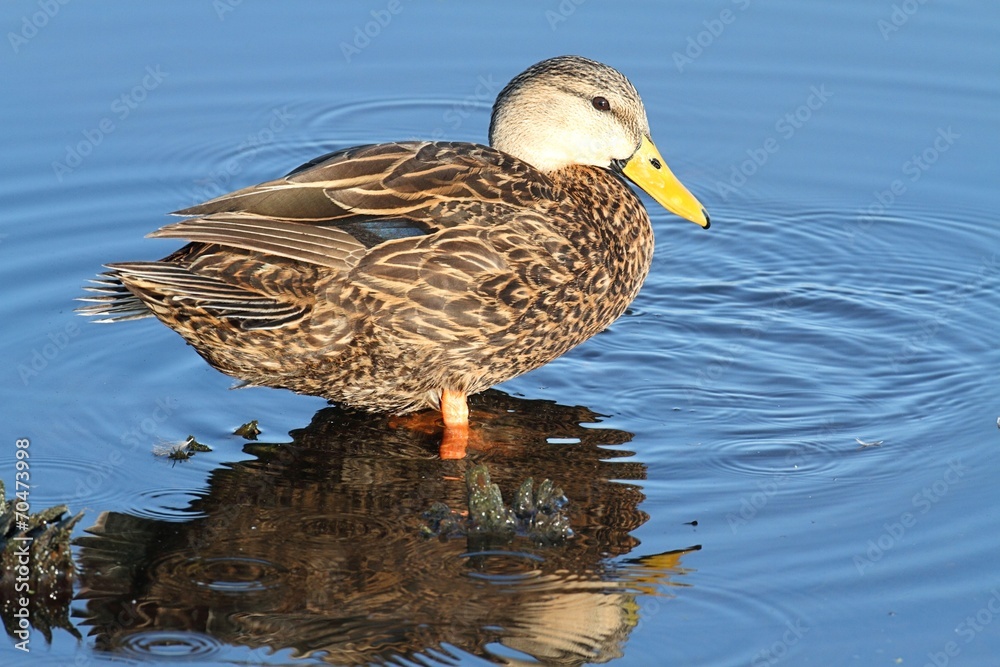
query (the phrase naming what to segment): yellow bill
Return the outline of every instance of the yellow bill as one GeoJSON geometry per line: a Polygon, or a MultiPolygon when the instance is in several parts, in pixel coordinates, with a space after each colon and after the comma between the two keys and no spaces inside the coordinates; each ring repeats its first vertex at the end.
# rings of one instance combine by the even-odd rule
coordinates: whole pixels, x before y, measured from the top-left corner
{"type": "Polygon", "coordinates": [[[656,147],[648,137],[644,137],[637,151],[626,163],[623,169],[624,174],[670,212],[706,228],[710,226],[709,216],[701,204],[680,182],[672,173],[659,153],[656,147]]]}

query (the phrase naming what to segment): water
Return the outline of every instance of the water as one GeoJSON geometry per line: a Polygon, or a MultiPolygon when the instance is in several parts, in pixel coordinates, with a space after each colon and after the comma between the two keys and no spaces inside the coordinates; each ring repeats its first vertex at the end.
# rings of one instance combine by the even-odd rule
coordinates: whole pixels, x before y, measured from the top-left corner
{"type": "Polygon", "coordinates": [[[50,645],[36,631],[26,655],[9,643],[0,650],[9,664],[192,661],[203,664],[397,661],[753,665],[794,664],[991,664],[1000,649],[1000,575],[996,567],[997,392],[998,232],[996,221],[998,8],[978,2],[895,3],[691,2],[670,4],[520,3],[488,9],[451,3],[254,6],[223,1],[115,9],[80,5],[16,2],[4,6],[3,80],[0,250],[4,280],[3,480],[13,486],[16,438],[30,438],[32,506],[65,503],[84,514],[73,556],[81,570],[71,617],[83,640],[57,629],[50,645]],[[462,462],[438,461],[435,438],[325,406],[322,400],[269,389],[227,390],[232,385],[156,321],[97,327],[71,314],[80,287],[106,261],[161,257],[177,244],[143,239],[173,211],[227,190],[271,178],[322,152],[359,143],[414,138],[484,141],[491,100],[509,78],[537,59],[576,52],[615,65],[630,76],[645,100],[654,137],[671,166],[713,214],[707,233],[651,207],[659,243],[651,277],[626,317],[574,352],[476,401],[490,448],[462,462]],[[484,461],[508,498],[526,477],[553,479],[567,494],[574,539],[544,548],[522,541],[479,552],[465,541],[420,538],[422,515],[434,502],[461,505],[465,467],[484,461]],[[214,449],[181,463],[151,454],[191,434],[214,449]],[[262,425],[260,444],[231,434],[250,418],[262,425]]]}

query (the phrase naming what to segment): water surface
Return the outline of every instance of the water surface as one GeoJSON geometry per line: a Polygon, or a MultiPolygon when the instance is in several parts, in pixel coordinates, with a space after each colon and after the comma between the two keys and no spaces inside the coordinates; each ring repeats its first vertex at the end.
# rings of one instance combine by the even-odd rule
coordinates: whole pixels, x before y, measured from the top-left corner
{"type": "MultiPolygon", "coordinates": [[[[43,2],[8,2],[0,14],[9,39],[3,58],[0,255],[4,280],[3,480],[13,485],[15,439],[30,438],[33,507],[64,503],[83,514],[73,555],[80,569],[71,620],[84,638],[57,630],[50,645],[34,633],[29,664],[185,660],[208,664],[332,662],[705,664],[991,664],[1000,650],[996,500],[999,232],[996,221],[998,9],[977,2],[823,4],[782,1],[655,4],[515,3],[487,9],[450,3],[250,4],[224,1],[115,8],[65,4],[42,20],[43,2]],[[713,214],[707,233],[650,205],[659,243],[651,277],[626,317],[572,353],[477,400],[494,446],[458,463],[437,460],[435,439],[276,389],[239,390],[154,320],[97,327],[71,314],[82,284],[108,261],[158,258],[177,244],[143,239],[175,210],[228,190],[272,178],[320,153],[359,143],[414,138],[484,141],[491,101],[507,79],[539,59],[572,52],[608,62],[629,75],[644,98],[655,140],[673,169],[713,214]],[[575,537],[560,545],[512,544],[483,551],[463,538],[421,538],[422,515],[435,501],[461,505],[465,467],[486,461],[507,498],[526,477],[552,479],[566,491],[575,537]],[[190,435],[214,448],[180,463],[152,453],[190,435]],[[257,444],[231,434],[251,418],[264,430],[257,444]]],[[[12,642],[0,650],[11,665],[26,661],[12,642]]]]}

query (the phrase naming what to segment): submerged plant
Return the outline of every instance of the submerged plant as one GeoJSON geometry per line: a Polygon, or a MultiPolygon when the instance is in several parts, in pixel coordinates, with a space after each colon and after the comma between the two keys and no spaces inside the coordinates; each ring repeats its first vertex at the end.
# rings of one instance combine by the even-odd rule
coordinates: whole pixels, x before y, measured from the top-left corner
{"type": "Polygon", "coordinates": [[[473,537],[480,541],[507,543],[519,535],[537,544],[544,545],[559,543],[573,536],[568,517],[563,511],[568,501],[562,490],[547,478],[536,487],[530,476],[520,486],[510,507],[505,504],[499,486],[491,481],[489,470],[484,463],[467,470],[465,478],[468,495],[468,513],[464,516],[440,502],[435,503],[422,515],[427,522],[422,529],[424,535],[444,538],[460,536],[473,537]]]}
{"type": "Polygon", "coordinates": [[[5,485],[0,481],[0,602],[0,617],[8,634],[27,646],[29,624],[41,632],[47,641],[52,642],[52,628],[62,628],[78,639],[81,635],[69,621],[69,607],[73,597],[73,584],[76,572],[70,549],[71,531],[84,514],[69,515],[67,505],[55,506],[32,513],[26,496],[19,491],[11,502],[7,502],[5,485]]]}

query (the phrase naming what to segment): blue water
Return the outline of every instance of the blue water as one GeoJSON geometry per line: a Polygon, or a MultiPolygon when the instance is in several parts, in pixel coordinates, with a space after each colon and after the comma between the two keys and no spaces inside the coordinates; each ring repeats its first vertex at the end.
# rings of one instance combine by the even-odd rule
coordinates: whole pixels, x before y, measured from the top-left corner
{"type": "Polygon", "coordinates": [[[997,521],[1000,234],[997,219],[999,6],[974,1],[831,3],[747,0],[610,5],[569,0],[484,7],[471,3],[239,3],[227,0],[104,7],[51,1],[3,4],[0,221],[4,369],[0,478],[13,487],[16,438],[30,438],[32,507],[64,503],[86,515],[75,531],[79,574],[71,616],[84,640],[57,629],[50,645],[35,631],[27,655],[8,642],[0,650],[4,664],[144,663],[176,658],[206,664],[399,661],[742,665],[807,664],[993,665],[1000,650],[1000,533],[997,521]],[[328,410],[323,400],[265,388],[237,390],[165,327],[151,320],[98,327],[73,314],[73,299],[104,262],[160,258],[178,245],[144,238],[175,210],[232,189],[270,179],[320,153],[360,143],[416,138],[485,141],[491,101],[507,80],[533,62],[566,52],[607,62],[629,75],[643,97],[656,143],[673,169],[713,215],[705,232],[649,204],[659,242],[651,275],[629,312],[606,332],[547,366],[503,385],[480,405],[496,446],[469,459],[487,462],[507,496],[526,477],[551,478],[567,492],[576,538],[555,547],[520,546],[504,555],[478,555],[462,540],[419,539],[421,514],[435,501],[459,504],[463,465],[435,460],[434,438],[402,433],[380,420],[328,410]],[[182,463],[154,454],[191,434],[215,448],[182,463]],[[249,444],[231,431],[254,418],[265,446],[249,444]]]}

